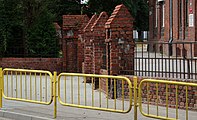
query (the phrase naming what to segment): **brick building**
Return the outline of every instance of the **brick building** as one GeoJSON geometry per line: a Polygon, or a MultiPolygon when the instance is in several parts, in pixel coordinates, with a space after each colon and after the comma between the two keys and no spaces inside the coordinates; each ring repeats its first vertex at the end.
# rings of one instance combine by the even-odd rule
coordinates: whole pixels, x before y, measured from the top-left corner
{"type": "MultiPolygon", "coordinates": [[[[197,28],[196,20],[195,20],[197,16],[197,1],[195,0],[149,0],[149,7],[150,5],[149,14],[149,22],[150,20],[149,29],[149,39],[150,41],[169,42],[169,43],[174,42],[194,42],[196,41],[197,33],[196,26],[197,28]]],[[[181,52],[176,52],[176,54],[178,53],[183,56],[183,50],[185,50],[187,55],[190,56],[196,55],[197,49],[196,50],[197,45],[188,46],[186,45],[184,49],[183,46],[173,46],[172,53],[172,55],[174,55],[176,50],[181,52]],[[190,49],[194,50],[194,52],[190,55],[188,51],[192,51],[190,49]]]]}

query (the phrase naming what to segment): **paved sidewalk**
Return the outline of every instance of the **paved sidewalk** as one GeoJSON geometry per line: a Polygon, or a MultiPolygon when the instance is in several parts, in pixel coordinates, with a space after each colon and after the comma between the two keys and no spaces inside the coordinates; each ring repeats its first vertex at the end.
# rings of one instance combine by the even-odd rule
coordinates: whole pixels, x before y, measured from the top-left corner
{"type": "MultiPolygon", "coordinates": [[[[53,119],[53,104],[49,106],[40,105],[21,102],[17,102],[13,101],[3,100],[4,103],[3,108],[0,112],[0,117],[10,118],[11,119],[5,119],[3,118],[3,120],[8,120],[12,119],[17,120],[48,120],[53,119]]],[[[133,109],[128,113],[127,114],[113,113],[100,111],[81,109],[68,107],[62,106],[58,104],[58,109],[57,116],[56,120],[121,120],[119,119],[128,120],[133,120],[133,109]]],[[[191,111],[189,113],[189,120],[196,120],[197,116],[197,112],[191,111]]],[[[138,109],[138,120],[153,120],[155,119],[145,117],[140,114],[138,109]]],[[[181,120],[185,120],[185,111],[183,110],[179,110],[179,119],[181,120]]],[[[159,107],[160,113],[160,115],[164,115],[165,117],[165,110],[163,107],[159,107]]],[[[175,109],[170,109],[169,116],[170,116],[174,117],[175,109]]],[[[155,106],[151,106],[151,113],[153,113],[157,110],[155,106]]],[[[144,107],[144,111],[146,112],[146,107],[144,107]]]]}

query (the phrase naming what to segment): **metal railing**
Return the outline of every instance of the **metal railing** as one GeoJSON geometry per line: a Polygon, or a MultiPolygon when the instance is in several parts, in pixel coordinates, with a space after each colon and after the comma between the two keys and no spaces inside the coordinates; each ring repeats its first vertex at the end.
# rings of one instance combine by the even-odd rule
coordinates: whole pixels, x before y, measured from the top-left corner
{"type": "Polygon", "coordinates": [[[134,70],[136,76],[143,76],[154,77],[171,78],[190,79],[197,79],[197,52],[195,48],[197,47],[197,42],[181,42],[169,43],[161,42],[163,43],[157,42],[139,42],[141,43],[136,43],[135,52],[135,66],[134,70]]]}
{"type": "Polygon", "coordinates": [[[175,120],[179,119],[179,104],[178,106],[179,99],[185,99],[184,107],[185,113],[185,119],[188,120],[189,118],[189,101],[190,95],[197,91],[190,91],[192,90],[196,90],[197,84],[195,83],[180,82],[163,80],[149,79],[145,79],[140,82],[139,83],[137,77],[134,77],[132,81],[125,77],[119,76],[98,75],[90,74],[64,73],[58,75],[55,71],[53,75],[48,71],[36,70],[14,69],[5,68],[4,70],[0,69],[0,108],[2,108],[2,97],[8,100],[21,101],[25,102],[41,104],[45,105],[49,105],[54,101],[54,119],[57,115],[57,102],[64,106],[80,108],[86,109],[97,110],[120,113],[126,113],[130,112],[133,105],[134,109],[134,120],[138,120],[137,108],[138,106],[142,115],[146,117],[154,118],[158,119],[175,120]],[[170,99],[172,99],[170,90],[172,91],[174,96],[175,112],[175,118],[168,114],[171,113],[170,104],[170,99]],[[165,107],[165,115],[161,112],[165,107]],[[166,92],[164,92],[160,91],[162,88],[166,92]],[[165,106],[164,108],[160,106],[161,104],[165,106]],[[129,96],[129,99],[126,99],[126,96],[129,96]],[[191,87],[195,87],[195,89],[191,89],[191,87]],[[160,97],[165,96],[164,99],[160,97]],[[152,98],[149,96],[155,96],[152,98]]]}
{"type": "Polygon", "coordinates": [[[10,100],[14,100],[28,102],[48,105],[52,103],[52,99],[53,95],[52,90],[53,92],[52,81],[53,83],[53,78],[52,74],[48,71],[36,70],[30,70],[18,69],[14,69],[6,68],[5,70],[4,68],[2,72],[3,76],[2,87],[3,87],[2,91],[3,95],[4,98],[10,100]]]}
{"type": "Polygon", "coordinates": [[[195,83],[178,82],[174,81],[159,80],[153,79],[145,79],[141,81],[139,85],[139,94],[138,92],[139,100],[139,107],[141,114],[147,117],[149,117],[159,119],[172,120],[176,120],[180,119],[179,116],[179,105],[180,99],[185,99],[185,108],[184,106],[185,112],[185,120],[189,120],[189,92],[189,87],[193,87],[197,88],[197,84],[195,83]],[[175,117],[169,115],[171,112],[174,113],[174,110],[170,110],[170,99],[174,99],[174,101],[172,101],[175,105],[175,117]],[[145,105],[141,104],[145,101],[142,101],[142,97],[143,91],[147,91],[146,94],[146,113],[143,107],[145,105]],[[151,103],[154,103],[152,102],[150,96],[153,95],[154,95],[156,106],[151,106],[151,103]],[[165,92],[160,93],[162,92],[159,91],[163,88],[165,89],[165,92]],[[159,106],[161,109],[161,104],[162,105],[166,107],[162,107],[163,110],[159,109],[159,106]],[[179,90],[180,85],[184,92],[179,90]],[[169,91],[172,91],[174,96],[175,97],[171,96],[171,92],[169,91]],[[160,97],[164,95],[165,95],[165,99],[160,97]],[[151,112],[151,109],[153,109],[153,110],[157,112],[151,112]],[[151,92],[150,88],[154,88],[154,92],[153,89],[151,92]],[[165,114],[161,114],[164,113],[165,111],[165,114]],[[163,86],[162,88],[160,87],[163,86]],[[173,84],[173,88],[172,86],[173,84]]]}
{"type": "Polygon", "coordinates": [[[128,78],[119,76],[98,75],[89,74],[61,73],[58,77],[58,98],[61,104],[65,106],[66,106],[89,109],[106,111],[123,113],[127,113],[131,110],[132,102],[132,92],[131,88],[132,88],[131,82],[128,78]],[[124,84],[128,84],[128,88],[129,92],[127,96],[129,96],[129,100],[129,104],[125,104],[126,100],[127,102],[128,100],[125,99],[125,89],[124,84]],[[117,81],[121,82],[121,98],[120,96],[118,100],[117,91],[117,81]],[[113,93],[110,93],[113,95],[113,99],[110,99],[109,94],[110,94],[109,85],[110,81],[111,83],[113,82],[113,93]],[[96,84],[97,82],[98,88],[99,89],[95,90],[94,91],[96,84]],[[106,94],[103,94],[103,89],[105,89],[106,94]],[[104,84],[100,83],[104,81],[104,84]],[[87,81],[89,81],[88,85],[87,81]]]}

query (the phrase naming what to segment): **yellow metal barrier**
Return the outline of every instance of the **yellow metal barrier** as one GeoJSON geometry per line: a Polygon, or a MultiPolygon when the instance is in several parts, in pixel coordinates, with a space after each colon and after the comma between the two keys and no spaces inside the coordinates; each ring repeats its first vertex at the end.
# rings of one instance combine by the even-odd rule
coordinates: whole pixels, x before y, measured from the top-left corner
{"type": "Polygon", "coordinates": [[[132,85],[129,79],[125,77],[117,76],[100,75],[86,74],[65,73],[61,73],[58,77],[58,99],[60,103],[61,104],[65,106],[75,107],[80,108],[88,109],[105,111],[121,113],[127,113],[131,110],[132,104],[132,91],[131,89],[132,85]],[[126,92],[125,83],[126,85],[127,83],[128,87],[129,104],[125,104],[128,103],[128,99],[126,103],[125,100],[125,90],[126,92]],[[117,89],[121,89],[121,94],[120,92],[118,97],[117,90],[117,89]],[[96,86],[98,86],[98,90],[95,90],[96,86]],[[111,96],[114,99],[110,99],[110,94],[111,96]],[[104,93],[101,91],[103,91],[107,94],[102,94],[104,93]],[[121,83],[119,85],[119,87],[117,83],[121,83]],[[125,109],[125,106],[129,108],[125,109]],[[111,93],[109,92],[111,89],[111,93]]]}
{"type": "Polygon", "coordinates": [[[18,69],[14,69],[5,68],[3,71],[2,75],[3,75],[2,83],[1,84],[3,89],[2,90],[3,96],[5,99],[12,100],[28,102],[33,103],[43,104],[48,105],[52,103],[53,99],[53,77],[51,73],[52,72],[47,71],[37,70],[32,70],[18,69]]]}
{"type": "Polygon", "coordinates": [[[197,87],[197,84],[193,83],[180,82],[163,80],[147,79],[142,80],[138,85],[137,81],[137,77],[133,77],[133,87],[131,82],[128,78],[120,76],[99,75],[89,74],[66,73],[62,73],[57,76],[57,72],[55,72],[53,76],[49,71],[36,70],[14,69],[0,69],[0,108],[2,108],[2,96],[6,99],[11,100],[21,101],[48,105],[54,102],[54,119],[57,115],[57,97],[61,105],[72,107],[104,111],[120,113],[127,113],[131,111],[132,107],[132,102],[134,107],[134,120],[137,120],[137,106],[143,116],[152,118],[170,120],[179,120],[179,109],[178,105],[179,99],[179,95],[184,93],[185,105],[185,116],[186,120],[190,119],[189,118],[189,100],[188,100],[191,87],[197,87]],[[170,115],[171,110],[170,108],[170,91],[172,91],[171,87],[173,87],[174,96],[175,111],[175,118],[170,115]],[[160,111],[160,107],[161,103],[165,106],[165,115],[160,111]],[[164,96],[165,102],[161,102],[161,96],[164,96]],[[155,107],[154,111],[151,111],[152,107],[155,107]],[[143,104],[144,100],[147,104],[143,104]],[[162,86],[162,92],[160,91],[161,87],[162,86]],[[181,93],[179,87],[181,87],[181,93]],[[127,95],[130,98],[126,98],[127,95]],[[156,106],[152,106],[153,103],[156,106]]]}
{"type": "Polygon", "coordinates": [[[148,79],[143,79],[139,85],[139,94],[138,92],[139,100],[139,107],[141,114],[147,117],[155,118],[157,119],[174,120],[178,120],[179,118],[179,110],[178,104],[179,100],[179,94],[184,94],[185,96],[185,115],[185,119],[187,120],[189,119],[188,110],[188,88],[191,87],[197,87],[197,84],[193,83],[180,82],[163,80],[148,79]],[[171,90],[170,86],[171,86],[173,85],[174,92],[173,95],[175,92],[175,117],[170,117],[169,112],[170,114],[169,103],[169,96],[170,98],[169,91],[171,90]],[[159,111],[160,97],[161,94],[166,96],[165,99],[165,104],[164,102],[165,108],[165,115],[164,115],[159,111]],[[147,99],[146,98],[147,105],[147,112],[145,113],[142,106],[142,93],[143,91],[147,91],[147,95],[146,93],[147,99]],[[151,110],[151,105],[150,96],[153,94],[155,94],[153,98],[157,100],[153,103],[156,103],[155,109],[157,109],[154,112],[156,111],[156,113],[152,114],[150,108],[151,110]],[[161,85],[165,86],[165,93],[160,93],[159,91],[160,87],[159,86],[161,85]],[[178,93],[181,92],[178,90],[179,86],[183,86],[182,89],[183,90],[185,90],[185,95],[182,91],[182,93],[178,93]],[[150,93],[150,89],[151,89],[156,92],[154,93],[150,93]]]}
{"type": "Polygon", "coordinates": [[[3,88],[3,84],[2,79],[3,81],[2,76],[3,76],[2,73],[2,68],[0,68],[0,108],[2,108],[2,100],[3,88]]]}

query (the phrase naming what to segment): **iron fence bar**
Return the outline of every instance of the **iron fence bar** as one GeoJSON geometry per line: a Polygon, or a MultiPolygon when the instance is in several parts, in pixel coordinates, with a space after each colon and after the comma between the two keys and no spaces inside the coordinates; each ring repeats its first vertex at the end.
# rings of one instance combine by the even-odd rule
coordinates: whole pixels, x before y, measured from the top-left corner
{"type": "MultiPolygon", "coordinates": [[[[142,77],[143,75],[143,71],[144,67],[143,69],[144,64],[143,63],[144,60],[143,57],[142,56],[142,59],[142,77]]],[[[144,44],[142,42],[142,55],[143,56],[144,56],[143,52],[144,53],[143,51],[145,50],[143,50],[144,44]]]]}
{"type": "Polygon", "coordinates": [[[193,64],[192,66],[193,60],[193,47],[191,43],[190,44],[190,49],[191,61],[191,65],[190,63],[191,69],[190,73],[191,77],[189,78],[193,79],[193,74],[192,76],[193,70],[193,64]]]}
{"type": "Polygon", "coordinates": [[[178,58],[177,53],[177,43],[175,44],[176,46],[176,79],[178,76],[178,61],[177,56],[178,58]]]}
{"type": "Polygon", "coordinates": [[[174,56],[166,56],[165,53],[165,48],[170,44],[166,43],[146,42],[142,43],[136,43],[136,46],[138,46],[138,50],[136,47],[135,55],[136,55],[134,58],[136,62],[134,73],[137,75],[147,76],[152,77],[168,77],[173,78],[178,77],[182,79],[190,78],[194,79],[197,75],[196,76],[197,68],[193,66],[195,65],[196,67],[197,62],[196,64],[197,59],[193,57],[194,51],[192,48],[194,44],[197,44],[197,42],[180,42],[172,43],[173,49],[176,49],[173,53],[174,56]],[[146,51],[144,47],[142,47],[146,44],[148,46],[146,51]],[[186,55],[190,55],[186,53],[191,53],[190,58],[186,55]],[[158,48],[161,53],[159,56],[158,48]],[[187,47],[188,49],[190,46],[190,48],[187,52],[187,47]]]}

